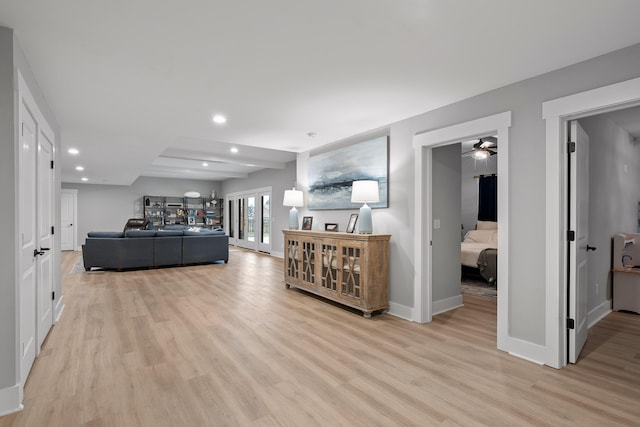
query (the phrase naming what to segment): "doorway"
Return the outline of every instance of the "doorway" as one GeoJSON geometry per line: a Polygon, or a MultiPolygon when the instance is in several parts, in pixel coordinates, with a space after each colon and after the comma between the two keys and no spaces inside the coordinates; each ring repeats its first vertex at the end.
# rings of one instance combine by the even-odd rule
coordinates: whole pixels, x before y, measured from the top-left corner
{"type": "Polygon", "coordinates": [[[265,187],[241,192],[228,194],[227,197],[229,208],[228,223],[226,227],[229,231],[230,241],[231,244],[248,249],[269,253],[271,252],[272,232],[271,228],[272,220],[270,207],[272,198],[271,193],[271,187],[265,187]]]}
{"type": "Polygon", "coordinates": [[[415,259],[416,273],[414,287],[414,320],[423,323],[431,321],[433,312],[432,283],[431,273],[433,264],[433,252],[431,244],[433,240],[433,182],[431,178],[433,166],[433,148],[452,144],[464,140],[495,134],[500,142],[503,161],[498,160],[498,175],[502,176],[498,188],[498,197],[500,201],[498,209],[498,220],[501,225],[498,235],[498,244],[501,249],[498,254],[498,281],[500,285],[498,289],[497,347],[502,350],[520,354],[525,352],[519,350],[520,340],[512,340],[508,335],[508,316],[509,268],[508,233],[509,228],[508,167],[508,130],[511,125],[511,111],[502,113],[444,128],[414,135],[415,165],[415,208],[416,228],[415,259]]]}
{"type": "MultiPolygon", "coordinates": [[[[546,291],[547,298],[546,309],[546,330],[547,352],[544,363],[555,368],[565,367],[568,359],[569,321],[569,304],[567,294],[567,288],[570,278],[577,275],[570,267],[568,259],[570,241],[567,237],[569,233],[569,192],[567,186],[569,172],[568,162],[570,153],[567,149],[570,121],[601,113],[613,111],[640,105],[640,77],[623,82],[583,92],[543,103],[543,116],[546,128],[546,291]]],[[[579,301],[582,296],[576,296],[575,300],[579,301]]]]}

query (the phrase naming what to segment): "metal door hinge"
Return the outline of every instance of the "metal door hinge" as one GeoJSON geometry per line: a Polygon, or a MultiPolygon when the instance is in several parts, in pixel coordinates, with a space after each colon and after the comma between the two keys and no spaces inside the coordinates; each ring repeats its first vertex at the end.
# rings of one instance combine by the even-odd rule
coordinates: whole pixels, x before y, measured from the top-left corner
{"type": "Polygon", "coordinates": [[[568,241],[575,241],[575,231],[571,230],[570,229],[567,233],[567,237],[568,241]]]}
{"type": "Polygon", "coordinates": [[[53,235],[55,234],[55,230],[54,226],[51,226],[51,234],[53,235]]]}
{"type": "Polygon", "coordinates": [[[568,152],[570,153],[574,153],[576,150],[576,143],[571,141],[569,142],[568,143],[568,152]]]}
{"type": "Polygon", "coordinates": [[[567,318],[567,329],[575,329],[575,320],[571,318],[567,318]]]}
{"type": "Polygon", "coordinates": [[[55,161],[51,160],[50,165],[51,165],[51,169],[54,169],[54,162],[55,161]]]}
{"type": "Polygon", "coordinates": [[[52,291],[52,300],[55,300],[55,291],[52,291]]]}

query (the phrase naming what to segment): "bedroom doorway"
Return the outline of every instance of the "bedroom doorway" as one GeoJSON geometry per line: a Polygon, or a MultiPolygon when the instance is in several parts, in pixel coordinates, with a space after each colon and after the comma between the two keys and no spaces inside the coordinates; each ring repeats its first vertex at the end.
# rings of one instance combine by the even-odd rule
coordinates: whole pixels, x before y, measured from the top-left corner
{"type": "MultiPolygon", "coordinates": [[[[566,320],[569,316],[569,298],[567,290],[570,275],[575,275],[575,271],[571,271],[567,257],[569,242],[567,238],[569,197],[567,193],[568,160],[567,139],[570,120],[579,120],[603,113],[619,111],[640,105],[640,77],[630,80],[578,93],[542,103],[542,107],[546,130],[546,291],[547,298],[546,311],[547,324],[546,331],[547,350],[545,364],[557,368],[563,368],[568,363],[570,322],[566,320]]],[[[589,319],[591,313],[587,313],[587,322],[592,323],[589,319]]],[[[616,205],[616,212],[621,210],[616,205]]]]}
{"type": "MultiPolygon", "coordinates": [[[[498,210],[497,214],[500,225],[498,236],[498,244],[501,249],[498,255],[498,269],[497,274],[499,285],[498,290],[497,325],[497,349],[520,354],[517,340],[511,340],[508,334],[508,293],[509,289],[508,212],[509,208],[508,187],[508,154],[509,128],[511,124],[511,111],[443,128],[414,135],[415,167],[415,190],[416,210],[415,214],[417,235],[415,248],[416,274],[414,289],[415,293],[414,297],[415,305],[414,319],[419,322],[430,322],[435,311],[433,305],[433,285],[431,273],[434,262],[434,251],[432,246],[435,229],[442,226],[442,222],[435,222],[434,212],[433,193],[437,183],[432,179],[434,154],[434,148],[457,144],[461,141],[496,134],[501,146],[502,161],[497,161],[498,175],[502,177],[498,186],[498,210]]],[[[459,260],[460,221],[457,223],[457,259],[459,260]]],[[[460,147],[455,147],[460,165],[460,147]]],[[[456,303],[455,299],[446,303],[452,305],[456,303]]]]}
{"type": "Polygon", "coordinates": [[[460,253],[461,273],[461,287],[463,298],[468,295],[475,296],[495,301],[497,297],[497,254],[498,250],[497,185],[498,181],[497,168],[500,148],[498,139],[494,134],[461,142],[461,249],[460,253]]]}

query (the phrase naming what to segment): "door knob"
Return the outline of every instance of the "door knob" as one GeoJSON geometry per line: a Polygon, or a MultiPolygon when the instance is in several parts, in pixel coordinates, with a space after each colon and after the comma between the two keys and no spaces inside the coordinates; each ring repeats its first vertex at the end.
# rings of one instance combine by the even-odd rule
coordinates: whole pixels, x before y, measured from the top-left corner
{"type": "Polygon", "coordinates": [[[588,251],[594,251],[598,248],[594,247],[588,245],[590,244],[587,244],[586,249],[588,251]]]}

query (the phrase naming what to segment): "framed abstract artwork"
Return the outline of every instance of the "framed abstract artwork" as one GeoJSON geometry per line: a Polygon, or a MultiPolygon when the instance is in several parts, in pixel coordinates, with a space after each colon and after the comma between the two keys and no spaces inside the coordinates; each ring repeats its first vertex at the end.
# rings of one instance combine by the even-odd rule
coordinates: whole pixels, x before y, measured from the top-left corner
{"type": "Polygon", "coordinates": [[[308,210],[348,209],[359,209],[362,203],[351,203],[351,189],[353,181],[366,180],[378,180],[380,201],[369,205],[373,208],[381,208],[388,207],[388,135],[376,138],[309,157],[308,166],[308,210]]]}

